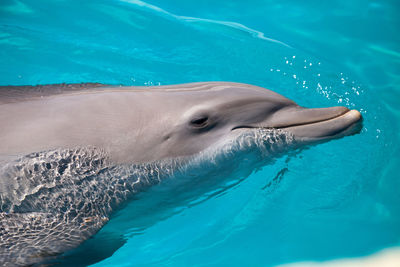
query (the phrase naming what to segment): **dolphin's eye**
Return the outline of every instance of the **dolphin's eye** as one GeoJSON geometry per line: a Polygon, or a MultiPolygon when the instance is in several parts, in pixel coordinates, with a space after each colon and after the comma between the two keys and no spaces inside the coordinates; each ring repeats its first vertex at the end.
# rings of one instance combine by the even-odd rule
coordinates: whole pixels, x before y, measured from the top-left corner
{"type": "Polygon", "coordinates": [[[190,123],[193,127],[200,128],[204,127],[208,125],[208,117],[206,116],[200,116],[202,117],[198,117],[191,120],[190,123]]]}

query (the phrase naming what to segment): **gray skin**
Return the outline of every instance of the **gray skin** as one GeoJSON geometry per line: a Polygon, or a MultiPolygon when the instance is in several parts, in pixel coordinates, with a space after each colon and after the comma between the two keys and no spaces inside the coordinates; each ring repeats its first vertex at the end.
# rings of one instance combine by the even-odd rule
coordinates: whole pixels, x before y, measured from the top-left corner
{"type": "Polygon", "coordinates": [[[307,109],[276,93],[263,88],[246,84],[222,82],[205,82],[179,85],[151,87],[114,87],[97,84],[50,85],[44,86],[0,87],[0,264],[8,266],[28,265],[39,262],[77,246],[94,234],[109,220],[111,214],[134,195],[167,178],[189,175],[201,169],[231,169],[229,162],[240,156],[250,162],[245,168],[254,168],[292,149],[356,133],[360,130],[360,112],[342,107],[307,109]]]}

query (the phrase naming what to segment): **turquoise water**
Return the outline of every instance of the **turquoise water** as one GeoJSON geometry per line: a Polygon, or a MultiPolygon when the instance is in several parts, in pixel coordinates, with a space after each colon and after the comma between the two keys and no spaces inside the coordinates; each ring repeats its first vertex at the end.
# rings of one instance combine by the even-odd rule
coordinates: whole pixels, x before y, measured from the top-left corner
{"type": "Polygon", "coordinates": [[[197,188],[191,188],[194,198],[171,196],[159,189],[154,189],[135,200],[122,210],[92,239],[74,251],[66,254],[64,264],[69,265],[78,263],[96,266],[267,266],[307,260],[319,261],[345,257],[365,256],[388,247],[400,246],[400,148],[400,64],[399,5],[397,1],[309,1],[301,4],[297,1],[211,1],[153,0],[146,2],[132,0],[122,1],[31,1],[1,0],[0,8],[0,85],[11,85],[86,82],[131,85],[161,85],[188,82],[217,80],[250,83],[271,89],[292,99],[302,106],[313,107],[343,105],[360,110],[364,117],[364,128],[360,134],[313,147],[294,156],[282,158],[246,178],[209,193],[195,196],[197,188]]]}

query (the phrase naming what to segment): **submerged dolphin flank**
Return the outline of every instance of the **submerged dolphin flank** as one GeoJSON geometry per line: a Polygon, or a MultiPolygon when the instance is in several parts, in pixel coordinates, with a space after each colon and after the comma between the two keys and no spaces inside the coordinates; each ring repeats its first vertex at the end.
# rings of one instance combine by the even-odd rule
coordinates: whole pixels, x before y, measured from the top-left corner
{"type": "Polygon", "coordinates": [[[44,86],[0,87],[0,187],[0,263],[4,265],[26,265],[39,262],[73,248],[97,232],[109,219],[112,212],[136,193],[144,190],[168,177],[182,177],[193,172],[199,172],[205,177],[208,170],[234,171],[234,160],[245,159],[246,168],[251,170],[288,151],[306,145],[359,132],[361,117],[360,112],[342,107],[307,109],[276,93],[263,88],[246,84],[222,82],[204,82],[200,83],[152,87],[115,87],[97,84],[48,85],[44,86]]]}

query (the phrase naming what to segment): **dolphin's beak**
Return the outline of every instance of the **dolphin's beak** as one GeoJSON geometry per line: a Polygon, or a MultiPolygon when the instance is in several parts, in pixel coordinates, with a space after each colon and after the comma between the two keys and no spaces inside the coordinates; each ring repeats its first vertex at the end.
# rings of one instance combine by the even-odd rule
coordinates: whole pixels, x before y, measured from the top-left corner
{"type": "Polygon", "coordinates": [[[272,127],[282,129],[291,133],[297,138],[304,140],[320,140],[336,138],[357,133],[361,130],[361,125],[362,117],[359,111],[355,110],[349,110],[348,108],[344,107],[319,108],[313,109],[302,108],[298,106],[279,111],[272,117],[269,123],[272,127]]]}
{"type": "Polygon", "coordinates": [[[310,109],[301,107],[296,105],[292,105],[277,111],[265,120],[258,123],[235,127],[232,130],[240,128],[268,128],[281,129],[291,133],[295,136],[296,139],[304,141],[316,141],[337,138],[347,135],[357,134],[361,129],[362,115],[356,110],[350,110],[345,107],[316,108],[310,109]]]}

